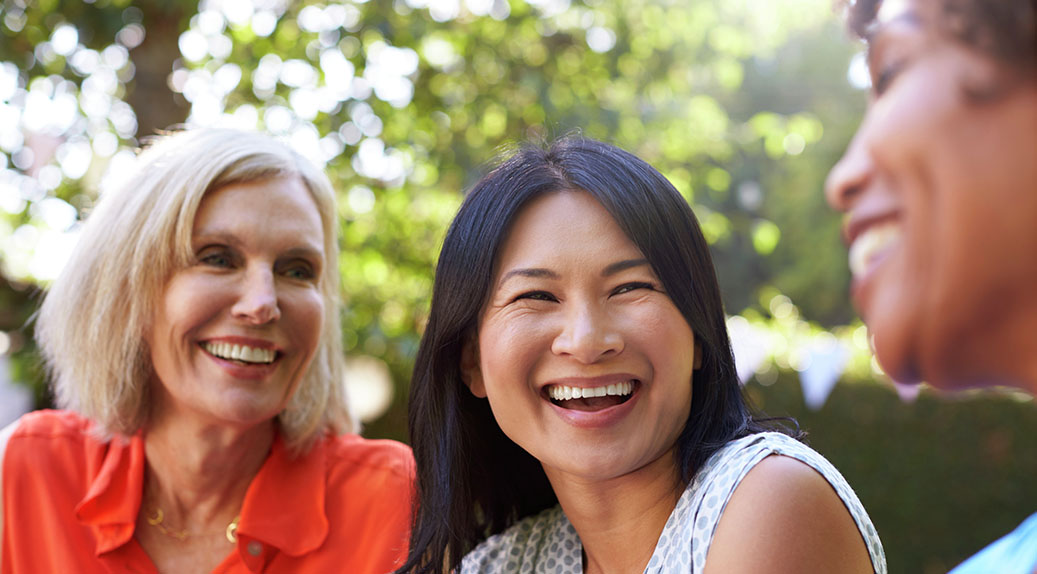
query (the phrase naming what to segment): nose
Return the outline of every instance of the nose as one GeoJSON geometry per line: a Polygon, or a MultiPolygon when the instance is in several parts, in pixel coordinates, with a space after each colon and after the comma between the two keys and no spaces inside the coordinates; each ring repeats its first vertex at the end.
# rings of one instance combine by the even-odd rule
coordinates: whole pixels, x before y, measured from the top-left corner
{"type": "Polygon", "coordinates": [[[605,310],[593,305],[579,305],[571,310],[564,318],[564,324],[552,344],[552,352],[558,355],[571,357],[585,364],[592,364],[603,358],[621,353],[624,347],[624,340],[605,310]]]}
{"type": "Polygon", "coordinates": [[[243,276],[239,296],[231,310],[234,317],[254,325],[263,325],[275,321],[280,318],[281,314],[279,307],[274,275],[272,271],[267,269],[258,269],[250,271],[243,276]]]}
{"type": "Polygon", "coordinates": [[[825,186],[825,193],[827,201],[833,209],[844,212],[848,211],[852,208],[853,204],[868,184],[874,173],[874,163],[866,145],[864,124],[852,140],[843,156],[832,169],[827,178],[825,186]]]}

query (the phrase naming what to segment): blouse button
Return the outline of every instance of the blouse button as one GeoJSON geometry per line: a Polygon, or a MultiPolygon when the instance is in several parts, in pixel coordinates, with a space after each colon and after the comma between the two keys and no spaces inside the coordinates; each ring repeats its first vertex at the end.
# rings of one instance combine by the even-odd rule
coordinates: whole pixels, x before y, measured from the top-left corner
{"type": "Polygon", "coordinates": [[[263,552],[263,547],[261,543],[257,541],[250,541],[247,546],[247,551],[250,555],[254,556],[258,556],[263,552]]]}

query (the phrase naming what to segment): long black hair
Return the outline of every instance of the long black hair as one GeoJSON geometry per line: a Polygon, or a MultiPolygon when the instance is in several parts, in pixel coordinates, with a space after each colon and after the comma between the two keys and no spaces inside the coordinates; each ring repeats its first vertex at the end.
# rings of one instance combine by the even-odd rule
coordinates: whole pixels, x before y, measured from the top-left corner
{"type": "Polygon", "coordinates": [[[762,430],[743,399],[734,364],[720,294],[708,247],[688,203],[658,171],[633,155],[611,145],[570,135],[545,148],[528,144],[479,181],[467,195],[446,236],[437,267],[429,319],[418,351],[409,398],[410,439],[417,465],[417,498],[409,557],[398,572],[421,573],[451,571],[476,544],[520,519],[558,503],[540,463],[508,438],[497,425],[487,400],[473,396],[461,378],[461,355],[464,344],[475,336],[480,315],[487,298],[498,253],[515,217],[529,201],[544,194],[569,190],[585,190],[602,204],[646,258],[694,333],[702,353],[702,365],[693,375],[692,407],[676,447],[676,462],[682,481],[689,482],[700,465],[717,449],[734,438],[762,430]]]}

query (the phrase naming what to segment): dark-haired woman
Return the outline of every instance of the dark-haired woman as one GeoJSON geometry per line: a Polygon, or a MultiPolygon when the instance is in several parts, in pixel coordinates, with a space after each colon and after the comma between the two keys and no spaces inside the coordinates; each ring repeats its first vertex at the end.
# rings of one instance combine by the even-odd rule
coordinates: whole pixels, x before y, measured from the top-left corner
{"type": "MultiPolygon", "coordinates": [[[[869,110],[848,150],[828,178],[828,203],[847,214],[845,236],[849,243],[854,302],[874,337],[875,355],[887,373],[900,382],[924,381],[944,391],[1008,385],[1037,396],[1037,144],[1037,3],[1033,0],[859,0],[851,7],[851,27],[868,42],[868,63],[873,79],[869,110]]],[[[1032,574],[1037,572],[1037,514],[1033,514],[1013,532],[954,570],[954,574],[1032,574]]],[[[977,529],[974,519],[962,528],[977,529]]]]}
{"type": "Polygon", "coordinates": [[[419,502],[409,559],[400,572],[541,572],[548,573],[651,572],[739,573],[886,572],[882,549],[871,522],[845,480],[821,456],[785,434],[767,431],[751,416],[739,391],[718,288],[708,249],[689,206],[661,174],[637,158],[608,144],[568,137],[545,149],[525,147],[472,188],[447,234],[438,265],[429,322],[418,355],[410,400],[411,439],[417,461],[419,502]]]}

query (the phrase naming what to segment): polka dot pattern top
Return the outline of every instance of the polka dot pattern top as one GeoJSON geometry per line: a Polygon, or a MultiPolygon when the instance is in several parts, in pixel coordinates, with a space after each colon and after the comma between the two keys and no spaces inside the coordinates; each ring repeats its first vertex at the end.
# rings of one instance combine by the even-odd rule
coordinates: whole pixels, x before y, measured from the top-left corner
{"type": "MultiPolygon", "coordinates": [[[[751,435],[731,442],[710,457],[683,493],[665,525],[644,574],[702,573],[709,548],[721,515],[737,485],[754,466],[769,455],[776,454],[792,457],[812,467],[830,483],[850,512],[865,542],[876,574],[887,574],[885,558],[877,532],[858,498],[841,474],[821,455],[785,434],[767,432],[751,435]]],[[[583,574],[582,546],[577,533],[560,508],[556,506],[523,520],[480,544],[463,559],[459,574],[583,574]]]]}

